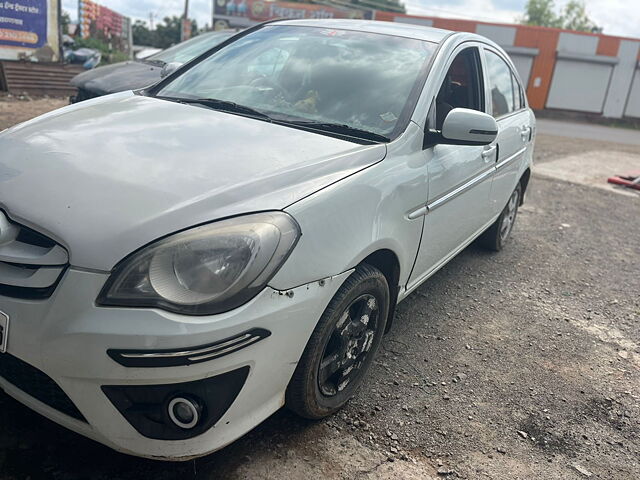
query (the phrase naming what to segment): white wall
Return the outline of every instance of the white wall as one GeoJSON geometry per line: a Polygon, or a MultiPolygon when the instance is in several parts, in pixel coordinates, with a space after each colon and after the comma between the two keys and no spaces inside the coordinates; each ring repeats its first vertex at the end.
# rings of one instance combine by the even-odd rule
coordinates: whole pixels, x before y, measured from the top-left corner
{"type": "Polygon", "coordinates": [[[597,113],[602,112],[612,70],[612,65],[577,60],[557,59],[556,65],[547,101],[547,108],[560,109],[597,113]]]}
{"type": "Polygon", "coordinates": [[[640,42],[627,40],[621,41],[618,55],[619,63],[615,66],[612,77],[603,111],[603,115],[607,117],[618,118],[622,117],[625,109],[625,105],[628,97],[637,63],[638,54],[640,42]]]}
{"type": "Polygon", "coordinates": [[[636,68],[631,90],[628,99],[625,112],[625,116],[631,117],[640,118],[640,65],[636,68]]]}

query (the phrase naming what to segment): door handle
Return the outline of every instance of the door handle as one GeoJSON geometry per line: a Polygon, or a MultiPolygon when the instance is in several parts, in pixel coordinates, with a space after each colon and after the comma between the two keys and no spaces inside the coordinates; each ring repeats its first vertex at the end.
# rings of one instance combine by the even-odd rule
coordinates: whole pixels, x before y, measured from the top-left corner
{"type": "Polygon", "coordinates": [[[485,161],[490,160],[497,148],[496,144],[492,146],[484,148],[486,149],[482,152],[482,156],[485,161]]]}
{"type": "Polygon", "coordinates": [[[523,126],[521,130],[521,137],[523,141],[527,141],[529,138],[531,127],[525,126],[523,126]]]}

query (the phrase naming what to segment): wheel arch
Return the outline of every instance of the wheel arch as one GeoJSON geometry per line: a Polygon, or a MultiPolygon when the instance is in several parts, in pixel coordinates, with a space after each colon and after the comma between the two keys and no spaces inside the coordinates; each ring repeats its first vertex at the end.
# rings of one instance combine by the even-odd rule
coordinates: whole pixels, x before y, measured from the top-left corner
{"type": "Polygon", "coordinates": [[[367,264],[376,268],[382,272],[386,279],[390,289],[390,303],[386,326],[385,333],[390,331],[393,321],[399,291],[400,269],[400,264],[398,256],[391,249],[384,248],[375,251],[363,259],[359,264],[367,264]]]}
{"type": "Polygon", "coordinates": [[[531,169],[528,167],[523,173],[520,178],[519,182],[521,186],[521,192],[520,201],[519,205],[522,206],[524,203],[525,195],[530,178],[531,174],[531,169]]]}

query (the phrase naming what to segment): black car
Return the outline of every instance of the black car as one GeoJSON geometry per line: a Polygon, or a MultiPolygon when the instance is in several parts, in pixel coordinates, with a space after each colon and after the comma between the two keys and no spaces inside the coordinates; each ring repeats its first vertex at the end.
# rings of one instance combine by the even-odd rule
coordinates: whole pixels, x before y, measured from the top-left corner
{"type": "Polygon", "coordinates": [[[169,63],[185,63],[227,39],[237,32],[226,30],[205,33],[155,54],[142,60],[128,61],[100,67],[79,74],[71,80],[71,84],[77,88],[77,94],[71,97],[71,103],[75,103],[85,100],[117,92],[142,88],[153,84],[161,79],[162,68],[169,63]]]}

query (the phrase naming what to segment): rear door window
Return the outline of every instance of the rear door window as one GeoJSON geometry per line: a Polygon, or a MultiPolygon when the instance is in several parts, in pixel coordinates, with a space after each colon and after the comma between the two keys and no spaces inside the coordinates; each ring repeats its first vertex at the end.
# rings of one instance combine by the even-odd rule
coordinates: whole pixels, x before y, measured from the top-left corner
{"type": "Polygon", "coordinates": [[[488,74],[491,92],[491,98],[493,110],[493,117],[498,118],[521,108],[521,96],[518,88],[518,84],[508,64],[502,58],[492,51],[485,50],[486,65],[488,74]]]}
{"type": "Polygon", "coordinates": [[[515,103],[515,109],[518,110],[526,107],[524,96],[524,92],[522,87],[518,80],[512,71],[512,83],[514,87],[515,103]]]}

